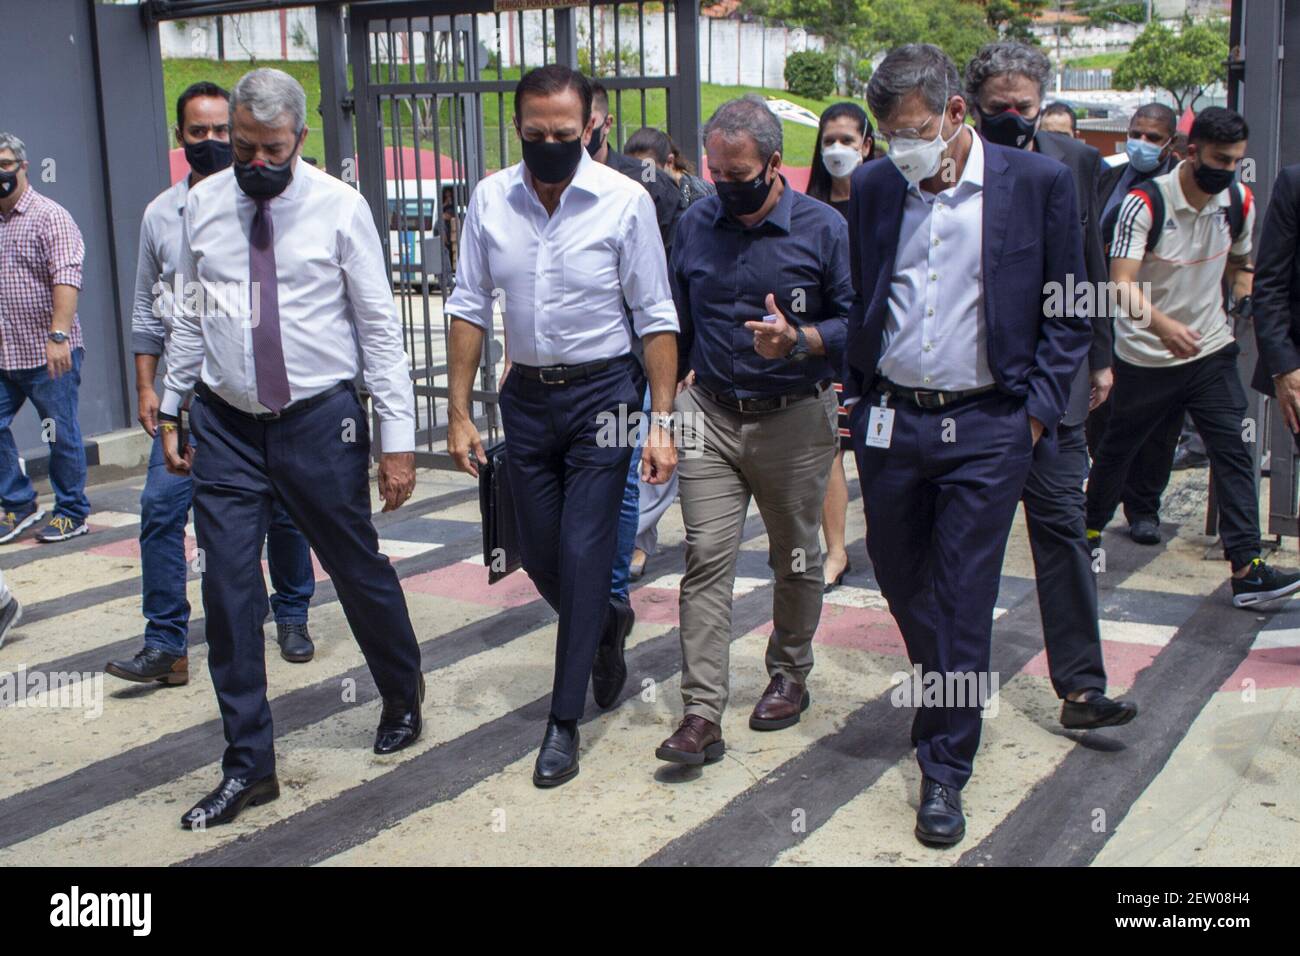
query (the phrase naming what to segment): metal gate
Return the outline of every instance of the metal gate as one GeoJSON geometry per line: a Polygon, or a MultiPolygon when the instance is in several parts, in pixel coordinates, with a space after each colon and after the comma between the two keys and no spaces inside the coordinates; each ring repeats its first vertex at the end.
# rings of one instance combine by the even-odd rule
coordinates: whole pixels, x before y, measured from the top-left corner
{"type": "MultiPolygon", "coordinates": [[[[559,61],[599,79],[609,91],[615,124],[610,140],[620,147],[628,134],[647,124],[668,130],[686,154],[698,160],[699,95],[696,5],[661,3],[591,1],[579,6],[534,6],[535,0],[461,0],[350,4],[347,57],[352,65],[359,185],[375,216],[399,305],[416,398],[417,464],[452,468],[444,446],[447,416],[447,348],[450,320],[442,307],[454,283],[459,232],[470,193],[480,179],[521,159],[513,124],[513,93],[519,76],[533,67],[559,61]]],[[[486,339],[471,410],[487,442],[499,438],[496,385],[503,352],[501,315],[486,339]]]]}

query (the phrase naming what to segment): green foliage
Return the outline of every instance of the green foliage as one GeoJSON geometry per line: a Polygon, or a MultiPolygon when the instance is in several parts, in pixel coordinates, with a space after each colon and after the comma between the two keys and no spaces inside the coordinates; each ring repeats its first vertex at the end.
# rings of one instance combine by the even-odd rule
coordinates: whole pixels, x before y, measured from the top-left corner
{"type": "Polygon", "coordinates": [[[1074,9],[1076,13],[1087,16],[1090,26],[1103,26],[1116,23],[1143,23],[1146,19],[1146,2],[1118,2],[1118,0],[1075,0],[1074,9]]]}
{"type": "Polygon", "coordinates": [[[835,58],[827,53],[809,50],[796,52],[789,55],[786,60],[784,75],[787,87],[791,92],[804,96],[817,99],[825,98],[835,90],[835,58]]]}
{"type": "Polygon", "coordinates": [[[1154,22],[1144,29],[1112,74],[1112,82],[1117,89],[1154,88],[1167,91],[1175,101],[1176,110],[1181,113],[1186,107],[1193,107],[1205,90],[1217,82],[1226,80],[1225,61],[1228,55],[1228,35],[1226,22],[1195,23],[1185,19],[1180,34],[1158,22],[1154,22]]]}
{"type": "Polygon", "coordinates": [[[870,40],[869,53],[875,54],[906,43],[927,42],[938,46],[948,53],[961,72],[980,46],[997,38],[997,34],[987,21],[981,4],[964,0],[909,0],[905,4],[892,0],[873,0],[868,10],[867,31],[870,40]]]}
{"type": "Polygon", "coordinates": [[[1038,43],[1037,37],[1030,30],[1035,17],[1047,7],[1049,0],[982,0],[988,24],[1004,38],[1034,44],[1038,43]]]}

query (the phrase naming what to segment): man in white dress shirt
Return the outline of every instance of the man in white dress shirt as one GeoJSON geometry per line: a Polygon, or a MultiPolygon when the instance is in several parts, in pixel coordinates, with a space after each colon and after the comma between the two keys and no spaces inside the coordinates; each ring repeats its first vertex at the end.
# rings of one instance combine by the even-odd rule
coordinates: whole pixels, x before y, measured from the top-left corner
{"type": "MultiPolygon", "coordinates": [[[[231,164],[229,93],[211,82],[197,81],[178,97],[176,139],[184,149],[191,172],[150,202],[142,220],[131,335],[135,356],[139,422],[154,441],[141,500],[140,543],[143,612],[146,619],[143,647],[130,659],[109,661],[106,672],[129,681],[182,685],[188,682],[188,632],[187,565],[185,532],[193,491],[191,476],[171,474],[167,469],[156,424],[159,401],[154,385],[174,310],[174,288],[181,250],[183,210],[191,187],[231,164]]],[[[278,504],[268,534],[267,559],[275,594],[271,597],[282,658],[292,662],[308,662],[315,652],[307,629],[308,607],[314,592],[314,572],[307,542],[278,504]]]]}
{"type": "Polygon", "coordinates": [[[671,434],[678,323],[653,203],[641,184],[591,159],[584,147],[593,132],[591,84],[582,74],[555,63],[529,72],[515,92],[515,121],[524,161],[481,181],[471,197],[462,234],[456,287],[445,308],[452,318],[449,354],[450,399],[448,449],[460,467],[473,475],[486,459],[470,411],[471,386],[495,302],[501,302],[511,369],[501,387],[500,400],[523,566],[559,618],[551,714],[533,775],[539,788],[560,785],[578,773],[578,723],[584,712],[588,681],[594,682],[598,700],[616,702],[626,677],[621,628],[612,628],[609,588],[621,498],[635,433],[610,442],[601,425],[640,414],[648,372],[653,417],[642,455],[642,478],[655,484],[667,481],[677,464],[671,434]],[[645,371],[632,353],[634,336],[642,340],[645,371]]]}
{"type": "Polygon", "coordinates": [[[379,488],[386,512],[402,505],[414,488],[414,402],[401,330],[374,221],[360,193],[299,159],[306,134],[306,96],[298,81],[276,69],[257,69],[242,77],[232,94],[233,168],[212,175],[189,191],[179,272],[184,290],[166,351],[167,371],[159,416],[168,468],[193,474],[196,536],[205,568],[202,583],[211,676],[218,695],[227,742],[221,785],[182,817],[183,828],[200,828],[229,822],[243,809],[278,797],[270,708],[267,701],[262,622],[267,599],[259,554],[276,502],[284,506],[328,572],[384,702],[374,752],[386,755],[410,745],[420,734],[423,691],[419,650],[396,572],[382,553],[370,514],[368,424],[352,382],[362,372],[380,422],[379,488]],[[197,446],[179,452],[177,415],[193,388],[192,424],[197,446]]]}

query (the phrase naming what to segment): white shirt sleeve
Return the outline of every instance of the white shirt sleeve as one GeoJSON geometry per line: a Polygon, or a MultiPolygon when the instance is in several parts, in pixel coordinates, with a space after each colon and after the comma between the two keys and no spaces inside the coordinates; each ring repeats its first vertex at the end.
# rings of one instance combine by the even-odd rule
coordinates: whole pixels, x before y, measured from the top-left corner
{"type": "MultiPolygon", "coordinates": [[[[167,368],[160,410],[164,414],[177,415],[184,399],[193,389],[201,372],[205,351],[202,327],[203,317],[195,308],[187,289],[199,289],[195,258],[190,246],[189,237],[193,198],[187,203],[182,228],[182,244],[178,267],[178,274],[183,295],[175,302],[172,330],[167,340],[165,353],[167,368]]],[[[201,294],[196,297],[200,304],[207,299],[201,294]]]]}
{"type": "Polygon", "coordinates": [[[157,252],[157,240],[151,228],[151,220],[147,215],[141,226],[132,314],[132,326],[131,349],[134,354],[161,355],[165,346],[166,328],[154,310],[160,299],[161,266],[157,252]]]}
{"type": "Polygon", "coordinates": [[[680,328],[668,278],[666,257],[653,201],[646,190],[640,188],[635,198],[625,209],[620,230],[619,274],[624,298],[631,312],[634,329],[638,337],[657,332],[678,332],[680,328]]]}
{"type": "Polygon", "coordinates": [[[339,242],[340,266],[344,274],[359,347],[365,384],[372,397],[379,418],[382,453],[411,452],[415,447],[414,397],[408,358],[403,347],[401,322],[389,283],[380,240],[369,209],[358,192],[350,210],[340,221],[339,242]]]}
{"type": "MultiPolygon", "coordinates": [[[[1251,205],[1246,217],[1241,235],[1232,245],[1230,251],[1233,256],[1249,256],[1252,251],[1252,233],[1255,225],[1256,213],[1256,204],[1252,199],[1251,205]]],[[[1239,188],[1242,192],[1243,198],[1249,194],[1248,187],[1243,184],[1234,184],[1232,188],[1239,188]]]]}
{"type": "Polygon", "coordinates": [[[459,239],[454,288],[443,309],[448,315],[461,318],[483,329],[489,329],[492,325],[494,300],[492,279],[482,230],[484,185],[480,183],[475,189],[467,208],[459,239]]]}
{"type": "Polygon", "coordinates": [[[1122,202],[1116,222],[1110,253],[1110,259],[1124,259],[1140,261],[1146,257],[1148,235],[1151,228],[1151,214],[1148,204],[1140,194],[1129,193],[1122,202]]]}

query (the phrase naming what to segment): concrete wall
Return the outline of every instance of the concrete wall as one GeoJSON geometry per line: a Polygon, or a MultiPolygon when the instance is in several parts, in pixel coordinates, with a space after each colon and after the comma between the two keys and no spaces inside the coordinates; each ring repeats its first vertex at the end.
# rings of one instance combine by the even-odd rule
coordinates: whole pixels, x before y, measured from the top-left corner
{"type": "MultiPolygon", "coordinates": [[[[9,37],[0,60],[0,89],[7,90],[0,124],[26,142],[33,188],[64,206],[80,227],[87,249],[78,311],[87,347],[82,373],[80,416],[83,431],[88,437],[127,425],[134,416],[127,337],[122,326],[135,266],[140,217],[147,202],[167,184],[159,46],[141,26],[137,7],[97,5],[88,0],[43,0],[38,4],[23,4],[22,15],[8,18],[9,37]]],[[[13,426],[17,446],[26,453],[41,449],[38,418],[30,407],[22,409],[13,426]]],[[[4,8],[19,6],[14,0],[3,0],[4,8]]]]}

